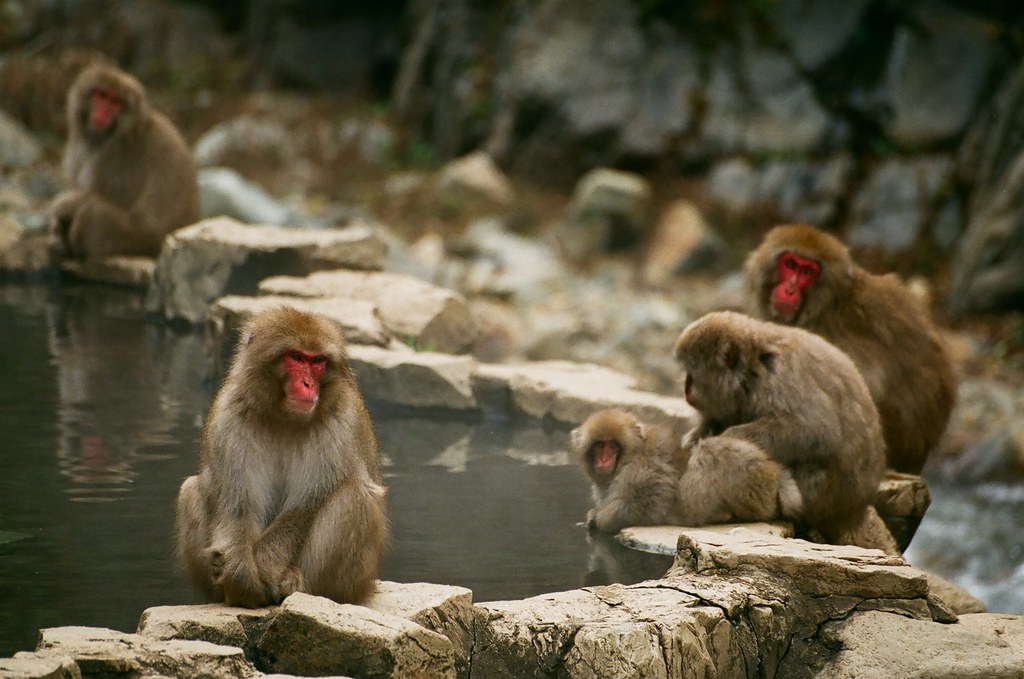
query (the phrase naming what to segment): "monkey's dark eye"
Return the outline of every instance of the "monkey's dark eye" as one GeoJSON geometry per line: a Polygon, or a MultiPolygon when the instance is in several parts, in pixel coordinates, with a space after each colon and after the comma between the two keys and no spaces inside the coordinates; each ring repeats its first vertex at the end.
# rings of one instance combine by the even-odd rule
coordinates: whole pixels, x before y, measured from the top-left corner
{"type": "Polygon", "coordinates": [[[312,358],[311,361],[313,364],[317,364],[326,363],[327,359],[325,356],[319,355],[312,358]]]}
{"type": "Polygon", "coordinates": [[[301,354],[297,352],[293,352],[290,356],[291,359],[297,362],[302,362],[303,358],[301,354]]]}

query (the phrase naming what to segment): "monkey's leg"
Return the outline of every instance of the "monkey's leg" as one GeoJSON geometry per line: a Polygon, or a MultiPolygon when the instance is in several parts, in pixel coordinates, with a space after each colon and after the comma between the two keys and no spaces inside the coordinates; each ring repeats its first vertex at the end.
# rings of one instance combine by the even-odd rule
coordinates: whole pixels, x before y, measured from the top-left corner
{"type": "Polygon", "coordinates": [[[177,550],[179,561],[183,564],[194,587],[209,600],[222,600],[223,594],[215,584],[208,549],[210,545],[210,519],[206,510],[205,496],[199,476],[190,476],[182,483],[176,503],[177,550]]]}
{"type": "Polygon", "coordinates": [[[113,254],[135,255],[151,251],[152,247],[151,239],[146,234],[144,224],[134,224],[129,212],[95,194],[86,194],[74,216],[67,237],[67,244],[70,255],[83,258],[103,257],[113,254]]]}
{"type": "Polygon", "coordinates": [[[317,514],[313,522],[302,552],[299,564],[310,593],[325,596],[339,602],[348,603],[358,602],[372,591],[379,573],[382,553],[390,532],[385,507],[385,488],[372,482],[366,474],[340,485],[317,514]]]}
{"type": "Polygon", "coordinates": [[[873,505],[868,505],[859,521],[847,528],[826,536],[829,542],[836,544],[847,544],[867,548],[878,549],[890,555],[900,556],[901,554],[895,539],[873,505]]]}

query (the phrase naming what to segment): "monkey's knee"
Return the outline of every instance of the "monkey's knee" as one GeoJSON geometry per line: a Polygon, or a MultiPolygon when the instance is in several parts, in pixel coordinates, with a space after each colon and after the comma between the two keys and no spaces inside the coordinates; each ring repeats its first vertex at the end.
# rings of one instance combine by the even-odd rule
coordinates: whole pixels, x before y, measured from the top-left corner
{"type": "Polygon", "coordinates": [[[184,480],[179,490],[176,503],[177,551],[179,560],[186,570],[194,585],[201,590],[209,594],[214,587],[214,579],[213,566],[209,550],[210,536],[209,520],[205,507],[204,485],[198,476],[190,476],[184,480]]]}

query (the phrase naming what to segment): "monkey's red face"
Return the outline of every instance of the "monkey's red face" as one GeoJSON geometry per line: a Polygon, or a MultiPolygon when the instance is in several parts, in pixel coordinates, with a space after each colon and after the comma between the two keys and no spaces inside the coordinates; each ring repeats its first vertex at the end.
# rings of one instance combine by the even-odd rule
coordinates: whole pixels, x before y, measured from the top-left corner
{"type": "Polygon", "coordinates": [[[326,356],[297,351],[286,352],[283,359],[287,371],[286,398],[287,406],[292,410],[302,413],[311,413],[318,403],[320,391],[320,381],[327,367],[328,362],[326,356]]]}
{"type": "Polygon", "coordinates": [[[111,128],[123,109],[125,101],[117,92],[106,88],[94,88],[90,95],[90,106],[89,125],[94,132],[106,132],[111,128]]]}
{"type": "Polygon", "coordinates": [[[810,288],[814,286],[821,274],[821,266],[817,261],[801,257],[791,252],[785,252],[777,259],[777,283],[772,292],[771,306],[775,314],[788,321],[792,320],[800,310],[804,300],[804,296],[810,288]]]}
{"type": "Polygon", "coordinates": [[[595,473],[602,476],[609,476],[614,475],[621,450],[621,447],[618,442],[613,439],[600,439],[593,442],[589,450],[591,465],[595,473]]]}

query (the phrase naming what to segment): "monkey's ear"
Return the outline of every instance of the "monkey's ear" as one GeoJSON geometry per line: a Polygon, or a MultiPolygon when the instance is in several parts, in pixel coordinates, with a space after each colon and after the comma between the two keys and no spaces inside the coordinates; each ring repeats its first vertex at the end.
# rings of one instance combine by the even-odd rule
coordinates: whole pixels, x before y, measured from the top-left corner
{"type": "Polygon", "coordinates": [[[646,441],[647,435],[647,429],[646,425],[640,422],[636,422],[634,426],[634,431],[641,441],[646,441]]]}
{"type": "Polygon", "coordinates": [[[736,369],[740,362],[741,356],[740,347],[735,343],[729,340],[724,340],[720,345],[718,355],[720,365],[730,370],[736,369]]]}

